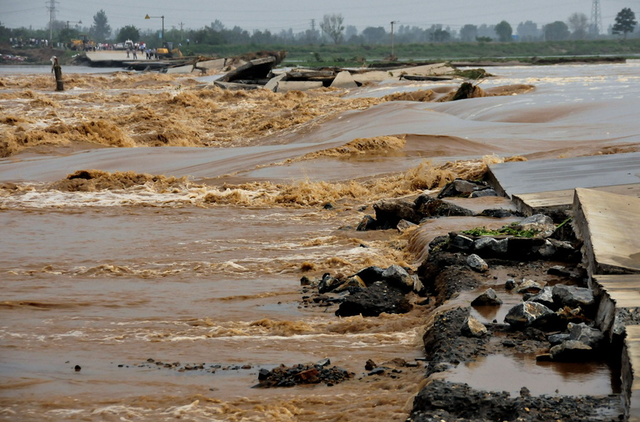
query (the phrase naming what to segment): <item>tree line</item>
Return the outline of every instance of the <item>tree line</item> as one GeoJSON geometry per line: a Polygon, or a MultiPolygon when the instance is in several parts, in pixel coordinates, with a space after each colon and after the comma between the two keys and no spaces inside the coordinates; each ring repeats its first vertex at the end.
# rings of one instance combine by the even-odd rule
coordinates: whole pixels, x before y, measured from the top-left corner
{"type": "MultiPolygon", "coordinates": [[[[416,26],[400,25],[394,30],[393,39],[396,44],[460,42],[498,42],[559,41],[573,39],[591,39],[621,36],[626,39],[638,26],[634,12],[629,8],[624,8],[617,15],[607,35],[603,35],[589,23],[587,16],[582,13],[573,13],[566,21],[557,21],[541,26],[531,21],[521,22],[514,28],[505,20],[493,25],[464,25],[458,30],[442,25],[433,25],[427,29],[416,26]]],[[[295,33],[290,29],[275,33],[268,30],[254,30],[250,32],[237,26],[228,29],[219,19],[204,28],[182,30],[175,27],[165,30],[164,39],[175,43],[213,45],[300,45],[332,43],[336,44],[381,45],[390,43],[391,33],[384,27],[368,27],[359,32],[355,26],[345,24],[341,14],[326,14],[318,24],[313,19],[308,30],[295,33]]],[[[77,23],[53,21],[54,43],[67,43],[72,39],[87,35],[97,42],[123,42],[127,40],[144,41],[152,47],[162,44],[159,31],[141,30],[130,24],[113,31],[103,9],[94,14],[92,25],[82,27],[77,23]]],[[[49,39],[50,28],[35,30],[25,28],[9,29],[0,24],[0,39],[36,38],[49,39]]]]}

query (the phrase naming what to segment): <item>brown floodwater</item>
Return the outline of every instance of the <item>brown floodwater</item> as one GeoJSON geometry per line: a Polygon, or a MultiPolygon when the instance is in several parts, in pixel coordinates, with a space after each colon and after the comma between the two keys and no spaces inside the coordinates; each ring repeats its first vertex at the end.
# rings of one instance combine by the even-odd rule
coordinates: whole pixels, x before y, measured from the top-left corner
{"type": "MultiPolygon", "coordinates": [[[[383,100],[390,93],[430,89],[449,92],[452,83],[388,81],[349,92],[324,89],[305,93],[224,92],[193,76],[146,74],[69,74],[62,93],[54,92],[49,75],[1,74],[0,104],[0,266],[0,419],[32,421],[57,420],[271,420],[275,421],[406,420],[413,397],[424,380],[425,367],[400,367],[382,376],[367,376],[366,360],[393,367],[395,358],[411,362],[423,356],[421,333],[433,307],[416,305],[409,314],[337,318],[334,307],[304,306],[300,277],[320,277],[324,272],[350,274],[370,265],[385,267],[396,263],[416,268],[426,256],[428,242],[436,236],[476,226],[498,227],[515,220],[466,217],[430,220],[413,231],[358,232],[354,229],[378,198],[414,195],[443,185],[454,176],[477,178],[486,164],[518,155],[530,159],[634,151],[640,142],[635,108],[640,87],[640,61],[619,65],[494,68],[496,78],[483,81],[483,89],[535,85],[535,91],[501,90],[513,94],[441,104],[383,100]],[[318,385],[279,389],[254,389],[259,369],[324,360],[355,373],[354,379],[334,386],[318,385]],[[114,177],[102,185],[74,190],[72,182],[50,185],[82,169],[176,176],[170,183],[150,179],[127,188],[114,177]]],[[[610,394],[618,391],[615,375],[604,362],[572,367],[532,362],[530,357],[497,357],[459,366],[449,376],[477,387],[518,392],[528,378],[533,394],[610,394]],[[529,375],[524,381],[511,375],[522,372],[529,375]]],[[[456,200],[475,210],[511,206],[502,199],[456,200]]],[[[475,315],[486,321],[503,318],[505,304],[493,313],[474,309],[475,315]]],[[[465,306],[476,291],[455,298],[465,306]]]]}

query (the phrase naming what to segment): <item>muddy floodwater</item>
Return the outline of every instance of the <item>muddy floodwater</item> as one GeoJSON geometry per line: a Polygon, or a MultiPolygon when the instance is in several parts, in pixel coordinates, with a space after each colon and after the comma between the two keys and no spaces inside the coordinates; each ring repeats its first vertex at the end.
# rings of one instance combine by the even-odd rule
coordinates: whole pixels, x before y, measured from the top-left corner
{"type": "MultiPolygon", "coordinates": [[[[157,421],[178,419],[188,421],[338,421],[405,420],[424,379],[422,331],[433,308],[416,297],[409,314],[336,318],[336,306],[317,306],[304,300],[300,278],[318,279],[325,273],[350,275],[372,264],[384,268],[396,263],[415,269],[426,256],[426,246],[435,236],[479,226],[498,227],[515,220],[465,217],[428,221],[418,237],[411,231],[355,231],[376,200],[434,191],[456,177],[477,178],[490,162],[558,158],[597,154],[639,151],[640,60],[622,64],[490,68],[493,77],[480,82],[483,89],[496,95],[453,102],[401,101],[393,94],[430,89],[437,93],[451,92],[458,82],[415,82],[391,80],[350,90],[323,89],[304,92],[224,91],[195,76],[116,72],[95,74],[64,69],[66,91],[56,92],[52,77],[27,68],[5,67],[0,70],[0,366],[0,420],[41,421],[157,421]],[[259,370],[325,360],[355,375],[345,382],[269,389],[257,388],[259,370]],[[380,364],[401,359],[419,366],[403,366],[389,376],[370,376],[364,366],[369,358],[380,364]]],[[[510,357],[493,356],[454,369],[450,378],[476,387],[517,393],[526,378],[532,394],[618,394],[619,382],[607,363],[583,365],[537,364],[532,356],[510,357]]],[[[481,198],[473,206],[481,209],[509,205],[501,198],[481,198]]],[[[503,317],[505,305],[494,314],[474,311],[481,320],[503,317]]]]}

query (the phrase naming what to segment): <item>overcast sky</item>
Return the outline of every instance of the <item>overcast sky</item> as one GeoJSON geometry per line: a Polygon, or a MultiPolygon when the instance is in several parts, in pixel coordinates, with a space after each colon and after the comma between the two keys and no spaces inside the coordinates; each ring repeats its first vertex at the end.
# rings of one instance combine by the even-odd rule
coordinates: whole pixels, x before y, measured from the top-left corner
{"type": "MultiPolygon", "coordinates": [[[[249,30],[269,30],[276,33],[291,27],[295,33],[309,29],[314,18],[317,26],[325,14],[342,14],[345,25],[355,25],[360,31],[369,26],[383,26],[389,31],[391,20],[399,24],[427,28],[434,24],[442,24],[456,30],[465,24],[496,24],[503,20],[509,22],[515,31],[520,22],[531,20],[540,26],[558,20],[565,21],[574,12],[585,13],[590,19],[593,0],[444,0],[436,2],[423,0],[272,0],[265,1],[247,0],[220,1],[180,0],[55,0],[56,20],[63,21],[82,21],[83,26],[91,26],[95,14],[101,9],[105,11],[111,28],[115,30],[126,25],[132,25],[140,29],[161,29],[161,19],[144,20],[146,14],[153,16],[165,16],[165,30],[182,25],[184,29],[198,29],[211,24],[215,19],[220,20],[228,29],[237,26],[249,30]]],[[[11,28],[23,27],[43,28],[48,25],[50,0],[0,0],[0,23],[11,28]]],[[[608,27],[622,8],[629,7],[638,15],[640,11],[640,0],[600,0],[604,30],[608,27]]]]}

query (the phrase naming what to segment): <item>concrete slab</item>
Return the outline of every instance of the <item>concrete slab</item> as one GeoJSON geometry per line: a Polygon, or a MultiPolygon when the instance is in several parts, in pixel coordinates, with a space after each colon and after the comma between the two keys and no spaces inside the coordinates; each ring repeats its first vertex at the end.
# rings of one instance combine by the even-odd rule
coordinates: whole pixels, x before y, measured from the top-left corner
{"type": "MultiPolygon", "coordinates": [[[[526,215],[532,215],[538,213],[545,213],[552,210],[565,209],[570,209],[573,203],[574,189],[540,192],[525,194],[514,194],[513,199],[514,205],[518,210],[526,215]]],[[[607,186],[594,187],[591,189],[640,198],[640,183],[636,184],[607,186]]]]}
{"type": "Polygon", "coordinates": [[[584,242],[584,254],[590,275],[601,274],[640,273],[640,198],[621,195],[589,189],[577,188],[575,193],[573,206],[574,218],[574,228],[578,237],[584,242]]]}
{"type": "Polygon", "coordinates": [[[578,187],[587,188],[620,185],[630,185],[640,183],[640,153],[631,153],[591,156],[563,159],[539,160],[494,164],[489,166],[489,179],[497,191],[508,196],[554,191],[569,190],[578,187]]]}
{"type": "Polygon", "coordinates": [[[286,76],[286,74],[281,74],[272,78],[265,84],[264,89],[267,89],[274,92],[277,92],[279,84],[286,76]]]}
{"type": "Polygon", "coordinates": [[[349,71],[340,71],[336,76],[333,82],[332,81],[331,87],[337,88],[352,89],[359,87],[351,75],[349,71]]]}
{"type": "Polygon", "coordinates": [[[277,88],[277,92],[283,92],[290,91],[294,90],[303,91],[311,89],[321,88],[324,84],[322,82],[308,81],[280,81],[277,88]]]}

